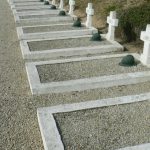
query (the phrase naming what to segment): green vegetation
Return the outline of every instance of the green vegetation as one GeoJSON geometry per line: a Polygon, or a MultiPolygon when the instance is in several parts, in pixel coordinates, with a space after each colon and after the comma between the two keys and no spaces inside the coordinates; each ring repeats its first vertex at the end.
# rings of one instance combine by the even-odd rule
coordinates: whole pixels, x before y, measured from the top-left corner
{"type": "Polygon", "coordinates": [[[146,4],[132,8],[129,8],[123,11],[120,11],[118,12],[119,16],[119,26],[122,30],[124,34],[125,38],[126,41],[129,42],[134,41],[139,37],[141,30],[145,30],[146,25],[150,23],[150,3],[149,3],[147,4],[146,4]]]}

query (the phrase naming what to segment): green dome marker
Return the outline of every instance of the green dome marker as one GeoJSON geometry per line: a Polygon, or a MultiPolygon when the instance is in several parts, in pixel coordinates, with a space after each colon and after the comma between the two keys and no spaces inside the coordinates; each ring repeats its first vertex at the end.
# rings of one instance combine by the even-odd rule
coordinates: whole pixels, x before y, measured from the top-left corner
{"type": "Polygon", "coordinates": [[[128,55],[124,57],[123,58],[119,64],[120,66],[124,66],[129,67],[137,65],[137,63],[135,61],[134,57],[132,55],[128,55]]]}
{"type": "Polygon", "coordinates": [[[45,0],[44,5],[49,5],[49,3],[50,2],[46,1],[45,0]]]}
{"type": "Polygon", "coordinates": [[[59,12],[59,16],[66,16],[66,12],[62,10],[62,11],[59,12]]]}
{"type": "Polygon", "coordinates": [[[55,5],[51,5],[50,9],[56,9],[56,6],[55,5]]]}
{"type": "Polygon", "coordinates": [[[79,17],[75,22],[74,21],[73,27],[81,27],[82,25],[79,17]]]}
{"type": "Polygon", "coordinates": [[[94,33],[90,40],[93,41],[101,41],[101,35],[99,33],[95,33],[95,35],[94,33]]]}

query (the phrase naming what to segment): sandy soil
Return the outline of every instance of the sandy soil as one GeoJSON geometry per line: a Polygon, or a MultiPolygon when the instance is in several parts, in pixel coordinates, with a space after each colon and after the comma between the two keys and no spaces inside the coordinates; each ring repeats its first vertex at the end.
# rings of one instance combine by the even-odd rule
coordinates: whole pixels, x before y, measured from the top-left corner
{"type": "MultiPolygon", "coordinates": [[[[77,92],[58,94],[51,94],[39,96],[32,96],[30,90],[26,74],[24,62],[22,58],[21,51],[20,52],[19,42],[17,38],[16,29],[14,21],[13,16],[9,7],[6,0],[2,1],[2,0],[0,2],[0,108],[1,112],[0,117],[0,122],[1,126],[0,131],[0,149],[3,150],[44,150],[43,145],[39,129],[36,112],[38,107],[54,106],[55,105],[67,103],[71,103],[85,101],[93,99],[98,99],[106,97],[113,97],[114,93],[109,93],[108,89],[104,92],[99,92],[99,89],[85,91],[83,92],[77,92]]],[[[116,89],[120,95],[125,95],[123,92],[119,92],[121,87],[117,87],[116,89]]],[[[128,95],[134,93],[134,87],[133,89],[128,91],[128,95]]],[[[149,87],[144,90],[149,91],[149,87]]],[[[140,93],[139,91],[135,91],[136,92],[140,93]]]]}

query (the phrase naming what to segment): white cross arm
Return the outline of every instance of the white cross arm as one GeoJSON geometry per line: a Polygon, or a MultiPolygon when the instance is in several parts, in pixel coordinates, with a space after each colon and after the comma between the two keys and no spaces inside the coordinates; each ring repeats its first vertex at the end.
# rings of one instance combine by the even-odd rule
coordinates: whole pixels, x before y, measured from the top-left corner
{"type": "Polygon", "coordinates": [[[117,19],[113,19],[109,17],[111,16],[108,16],[107,19],[107,23],[113,26],[118,26],[119,20],[117,19]]]}
{"type": "Polygon", "coordinates": [[[87,14],[92,16],[93,14],[94,16],[94,9],[92,9],[86,8],[86,12],[87,14]]]}
{"type": "Polygon", "coordinates": [[[146,31],[142,31],[141,34],[140,39],[146,42],[150,42],[150,32],[149,35],[146,31]]]}
{"type": "Polygon", "coordinates": [[[69,5],[75,5],[75,1],[73,0],[69,0],[69,5]]]}

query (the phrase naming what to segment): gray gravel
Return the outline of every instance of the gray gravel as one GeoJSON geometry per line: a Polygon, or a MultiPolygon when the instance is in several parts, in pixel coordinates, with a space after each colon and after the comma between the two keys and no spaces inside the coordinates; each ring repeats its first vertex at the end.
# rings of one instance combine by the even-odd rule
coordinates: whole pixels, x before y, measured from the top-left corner
{"type": "Polygon", "coordinates": [[[46,40],[40,41],[28,42],[28,44],[30,51],[38,51],[45,50],[58,49],[65,48],[80,47],[92,46],[103,45],[101,44],[106,45],[111,45],[111,43],[105,40],[101,41],[90,41],[90,37],[84,37],[80,38],[74,38],[70,39],[54,40],[46,40]]]}
{"type": "Polygon", "coordinates": [[[35,11],[44,10],[42,11],[46,10],[49,10],[51,8],[44,8],[36,9],[32,9],[28,8],[30,9],[18,9],[17,12],[24,12],[31,11],[35,11]]]}
{"type": "Polygon", "coordinates": [[[84,27],[75,27],[71,26],[74,24],[70,25],[64,25],[50,26],[35,27],[29,27],[23,28],[23,32],[26,33],[34,33],[43,32],[47,32],[54,31],[52,32],[57,31],[72,30],[79,30],[86,29],[86,27],[82,26],[84,27]]]}
{"type": "Polygon", "coordinates": [[[149,71],[150,69],[146,67],[145,67],[141,64],[136,65],[138,66],[128,67],[123,67],[118,65],[122,58],[112,58],[110,59],[104,59],[85,61],[72,62],[66,63],[56,64],[48,65],[50,64],[45,65],[41,65],[37,66],[37,68],[41,82],[41,83],[54,82],[60,81],[71,80],[86,78],[102,76],[107,75],[111,75],[123,73],[137,72],[144,71],[149,71]]]}
{"type": "Polygon", "coordinates": [[[45,18],[49,18],[58,16],[60,15],[52,14],[45,14],[43,15],[31,15],[23,16],[19,16],[20,19],[31,19],[34,18],[32,19],[39,18],[40,19],[45,18]]]}
{"type": "Polygon", "coordinates": [[[19,26],[30,26],[43,25],[56,24],[69,23],[73,23],[73,20],[67,20],[69,21],[63,20],[61,21],[51,21],[53,22],[44,21],[40,22],[42,21],[37,22],[39,23],[35,22],[28,22],[20,23],[19,26]]]}
{"type": "MultiPolygon", "coordinates": [[[[0,131],[0,150],[44,150],[43,144],[37,118],[37,114],[36,112],[38,107],[46,107],[51,106],[68,103],[82,102],[85,101],[111,97],[115,97],[116,95],[121,96],[129,94],[138,94],[142,92],[150,92],[150,83],[140,84],[135,85],[128,88],[126,86],[122,86],[105,89],[98,89],[90,90],[79,92],[78,91],[74,92],[57,94],[49,94],[38,96],[32,96],[30,90],[25,68],[24,62],[20,50],[19,41],[17,37],[15,23],[10,8],[7,3],[7,1],[1,1],[0,2],[0,63],[0,111],[1,109],[0,122],[1,126],[0,131]],[[110,92],[113,90],[114,88],[114,92],[110,92]]],[[[141,116],[145,114],[144,112],[141,112],[141,116]]]]}
{"type": "Polygon", "coordinates": [[[57,114],[54,115],[56,120],[62,136],[62,140],[65,146],[65,150],[76,150],[74,149],[83,150],[113,150],[129,146],[132,146],[144,143],[149,143],[150,141],[149,130],[150,132],[150,103],[147,101],[145,102],[130,104],[100,108],[73,112],[57,114]]]}

